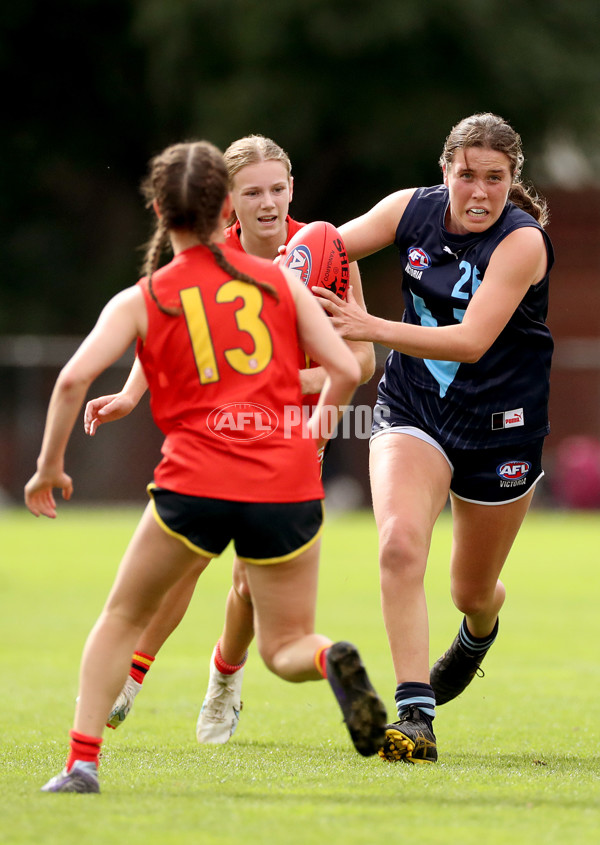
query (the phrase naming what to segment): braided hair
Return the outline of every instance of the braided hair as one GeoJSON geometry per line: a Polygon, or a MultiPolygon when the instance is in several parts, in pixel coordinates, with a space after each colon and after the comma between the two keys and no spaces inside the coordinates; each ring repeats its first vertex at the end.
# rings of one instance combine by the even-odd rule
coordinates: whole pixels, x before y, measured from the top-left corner
{"type": "Polygon", "coordinates": [[[454,126],[447,138],[439,162],[442,168],[450,169],[456,152],[471,147],[485,147],[504,154],[509,158],[512,184],[508,197],[516,206],[527,212],[543,227],[548,224],[549,216],[546,201],[537,195],[531,186],[526,186],[521,180],[521,172],[524,161],[521,139],[518,133],[502,118],[492,113],[481,113],[467,117],[454,126]]]}
{"type": "Polygon", "coordinates": [[[152,277],[158,266],[161,253],[169,244],[169,230],[181,230],[189,232],[196,236],[199,242],[210,250],[218,266],[233,278],[258,287],[278,300],[278,293],[272,285],[257,280],[239,270],[228,261],[212,237],[219,224],[220,213],[228,192],[228,172],[222,154],[218,148],[205,140],[171,145],[151,160],[148,174],[142,184],[142,190],[148,208],[156,203],[159,213],[154,233],[147,246],[144,262],[144,273],[147,277],[149,293],[159,309],[164,313],[173,316],[181,314],[181,307],[169,307],[158,300],[152,284],[152,277]]]}

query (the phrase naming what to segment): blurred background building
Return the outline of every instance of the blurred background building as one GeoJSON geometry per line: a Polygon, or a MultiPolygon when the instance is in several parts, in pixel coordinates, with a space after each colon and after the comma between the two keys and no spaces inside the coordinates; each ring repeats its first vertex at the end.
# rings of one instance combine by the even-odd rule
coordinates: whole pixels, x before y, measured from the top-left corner
{"type": "MultiPolygon", "coordinates": [[[[296,183],[292,213],[299,220],[327,219],[340,225],[395,189],[440,182],[438,159],[446,135],[455,122],[475,111],[497,111],[522,134],[526,158],[524,174],[549,201],[556,263],[551,282],[550,326],[557,341],[551,395],[551,432],[546,448],[547,483],[540,486],[539,504],[573,507],[600,507],[600,35],[596,0],[568,4],[543,0],[374,0],[366,5],[347,0],[230,0],[225,6],[212,0],[58,0],[53,4],[27,0],[0,10],[0,63],[5,81],[0,142],[2,270],[0,277],[0,489],[6,502],[20,503],[23,485],[34,469],[48,398],[57,373],[112,294],[138,279],[142,245],[151,227],[138,190],[148,159],[170,142],[202,136],[225,148],[233,139],[253,132],[271,136],[290,153],[296,183]]],[[[74,476],[76,501],[142,501],[162,442],[144,402],[130,418],[102,428],[92,441],[78,428],[68,451],[68,471],[74,476]]],[[[336,440],[325,467],[330,499],[348,505],[368,505],[367,439],[336,440]]],[[[401,308],[395,252],[391,249],[360,263],[366,300],[371,312],[399,319],[401,308]]],[[[118,390],[127,374],[133,352],[92,386],[92,396],[118,390]]],[[[386,350],[379,349],[376,377],[356,395],[356,403],[372,404],[386,350]]]]}

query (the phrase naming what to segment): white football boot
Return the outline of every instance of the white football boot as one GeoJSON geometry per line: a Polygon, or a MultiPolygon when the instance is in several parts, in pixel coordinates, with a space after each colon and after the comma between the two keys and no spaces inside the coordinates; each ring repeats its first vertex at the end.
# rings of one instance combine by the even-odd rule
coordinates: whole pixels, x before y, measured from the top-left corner
{"type": "Polygon", "coordinates": [[[244,666],[232,674],[223,674],[217,670],[214,660],[215,656],[215,650],[213,650],[210,665],[209,683],[205,698],[198,717],[196,729],[196,736],[199,743],[222,744],[226,743],[236,730],[239,720],[242,707],[241,692],[244,666]]]}
{"type": "Polygon", "coordinates": [[[130,676],[128,676],[120,694],[117,698],[109,715],[106,725],[115,730],[125,719],[131,710],[136,696],[142,688],[142,684],[138,683],[130,676]]]}

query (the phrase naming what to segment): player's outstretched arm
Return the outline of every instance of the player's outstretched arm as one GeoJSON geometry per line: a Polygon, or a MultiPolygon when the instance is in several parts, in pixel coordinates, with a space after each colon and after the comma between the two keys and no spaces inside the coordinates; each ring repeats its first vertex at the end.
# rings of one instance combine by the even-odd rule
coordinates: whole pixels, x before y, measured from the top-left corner
{"type": "Polygon", "coordinates": [[[63,498],[70,499],[73,488],[72,480],[64,471],[64,456],[69,439],[89,387],[95,378],[125,353],[128,347],[136,337],[146,338],[147,318],[143,298],[139,288],[135,286],[116,295],[103,310],[94,328],[59,374],[50,400],[41,448],[37,463],[37,470],[25,487],[24,497],[26,506],[35,516],[44,515],[54,519],[56,515],[56,505],[53,494],[53,487],[62,488],[63,498]]]}
{"type": "Polygon", "coordinates": [[[370,315],[358,306],[350,290],[346,303],[324,288],[312,287],[313,292],[328,313],[335,328],[345,339],[370,339],[387,347],[415,357],[470,363],[476,363],[497,338],[522,300],[530,286],[540,281],[546,271],[547,253],[541,232],[533,227],[524,227],[509,233],[493,251],[485,276],[469,303],[461,322],[443,326],[424,326],[384,319],[370,315]]]}

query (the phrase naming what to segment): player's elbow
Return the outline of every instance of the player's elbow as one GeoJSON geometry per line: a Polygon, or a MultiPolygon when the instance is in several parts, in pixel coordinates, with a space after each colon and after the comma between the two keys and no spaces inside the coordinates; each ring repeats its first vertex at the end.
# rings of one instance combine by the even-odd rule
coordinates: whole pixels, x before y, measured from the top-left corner
{"type": "Polygon", "coordinates": [[[482,356],[483,352],[477,348],[468,348],[460,355],[460,359],[461,363],[474,364],[478,362],[482,356]]]}
{"type": "Polygon", "coordinates": [[[474,333],[463,331],[459,338],[459,342],[455,350],[455,360],[464,363],[473,364],[477,363],[489,348],[490,345],[489,338],[482,336],[478,333],[474,333]]]}
{"type": "Polygon", "coordinates": [[[472,364],[478,363],[489,348],[490,343],[486,343],[473,341],[465,345],[465,346],[460,358],[461,362],[472,364]]]}
{"type": "Polygon", "coordinates": [[[76,394],[87,390],[92,380],[87,374],[80,371],[78,367],[69,362],[62,369],[57,379],[56,386],[57,390],[65,396],[76,394]]]}

